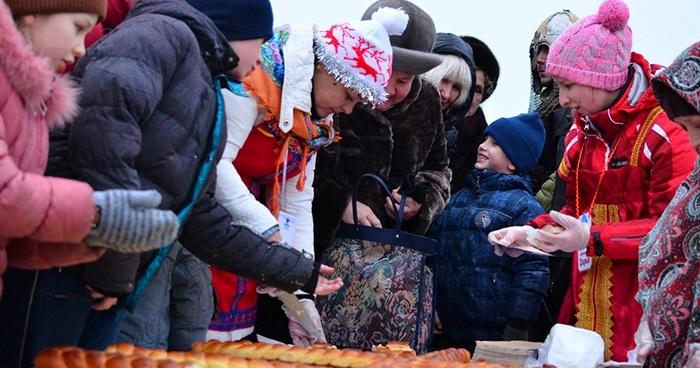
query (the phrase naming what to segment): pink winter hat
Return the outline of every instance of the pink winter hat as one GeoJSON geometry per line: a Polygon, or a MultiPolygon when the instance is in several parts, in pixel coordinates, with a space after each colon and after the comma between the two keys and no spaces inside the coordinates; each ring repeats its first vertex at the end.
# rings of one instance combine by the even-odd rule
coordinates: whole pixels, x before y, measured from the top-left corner
{"type": "Polygon", "coordinates": [[[629,17],[629,10],[626,4],[620,0],[606,0],[600,6],[597,14],[586,17],[567,28],[557,40],[551,46],[546,65],[546,73],[554,77],[568,80],[578,84],[611,91],[618,89],[626,83],[631,56],[632,38],[632,31],[627,24],[629,17]]]}

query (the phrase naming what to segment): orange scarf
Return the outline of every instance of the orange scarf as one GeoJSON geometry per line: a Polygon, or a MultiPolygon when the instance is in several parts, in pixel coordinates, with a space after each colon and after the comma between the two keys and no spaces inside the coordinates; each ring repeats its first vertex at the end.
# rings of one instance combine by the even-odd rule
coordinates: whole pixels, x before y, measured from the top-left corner
{"type": "Polygon", "coordinates": [[[297,154],[301,156],[299,178],[296,188],[300,191],[304,189],[306,181],[306,169],[310,154],[327,145],[339,141],[340,137],[335,131],[332,118],[319,121],[312,121],[310,114],[294,109],[292,127],[286,134],[278,127],[281,114],[282,88],[276,84],[272,77],[261,68],[257,68],[242,81],[246,90],[258,99],[258,107],[265,110],[264,123],[256,128],[275,138],[281,146],[275,162],[275,175],[270,202],[271,211],[276,218],[279,213],[279,200],[281,189],[280,179],[282,175],[281,171],[284,163],[289,154],[297,154]]]}

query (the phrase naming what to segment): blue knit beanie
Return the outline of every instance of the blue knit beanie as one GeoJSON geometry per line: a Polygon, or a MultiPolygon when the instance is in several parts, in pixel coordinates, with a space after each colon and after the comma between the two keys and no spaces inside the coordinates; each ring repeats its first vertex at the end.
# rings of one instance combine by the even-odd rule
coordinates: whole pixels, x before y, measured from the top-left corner
{"type": "Polygon", "coordinates": [[[529,172],[538,162],[543,150],[545,138],[545,131],[543,123],[538,113],[528,113],[509,118],[502,118],[495,121],[486,128],[484,134],[492,137],[502,149],[519,172],[529,172]]]}
{"type": "Polygon", "coordinates": [[[269,0],[186,0],[190,5],[210,18],[218,28],[224,35],[228,41],[243,40],[248,40],[260,38],[268,39],[273,33],[273,16],[271,4],[269,0]]]}

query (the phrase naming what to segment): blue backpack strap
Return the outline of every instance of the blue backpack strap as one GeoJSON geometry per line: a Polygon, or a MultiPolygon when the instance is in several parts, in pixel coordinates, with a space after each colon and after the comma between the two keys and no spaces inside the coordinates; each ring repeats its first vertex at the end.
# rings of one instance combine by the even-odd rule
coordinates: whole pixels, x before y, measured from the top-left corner
{"type": "MultiPolygon", "coordinates": [[[[197,200],[201,194],[212,169],[217,163],[215,161],[224,125],[225,115],[224,102],[222,92],[222,87],[228,87],[228,83],[226,77],[222,75],[218,75],[214,79],[213,83],[216,94],[216,112],[214,124],[209,146],[209,151],[203,163],[201,164],[195,184],[186,206],[179,211],[177,215],[181,224],[185,222],[189,216],[197,200]]],[[[125,309],[132,312],[146,288],[150,283],[160,268],[164,260],[172,248],[173,244],[168,245],[168,246],[161,248],[147,267],[145,272],[138,280],[133,291],[128,296],[123,304],[125,309]]]]}

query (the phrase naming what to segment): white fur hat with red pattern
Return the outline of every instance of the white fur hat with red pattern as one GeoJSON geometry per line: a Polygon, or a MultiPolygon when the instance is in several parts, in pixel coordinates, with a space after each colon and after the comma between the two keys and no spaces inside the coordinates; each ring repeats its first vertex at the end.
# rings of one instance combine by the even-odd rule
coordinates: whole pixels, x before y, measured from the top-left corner
{"type": "Polygon", "coordinates": [[[377,105],[386,101],[386,95],[385,88],[391,76],[393,55],[389,35],[402,35],[408,23],[409,17],[403,10],[391,8],[380,8],[372,15],[371,20],[335,24],[323,30],[318,30],[314,37],[314,51],[317,58],[334,78],[339,81],[346,87],[353,89],[365,100],[373,105],[377,105]]]}

